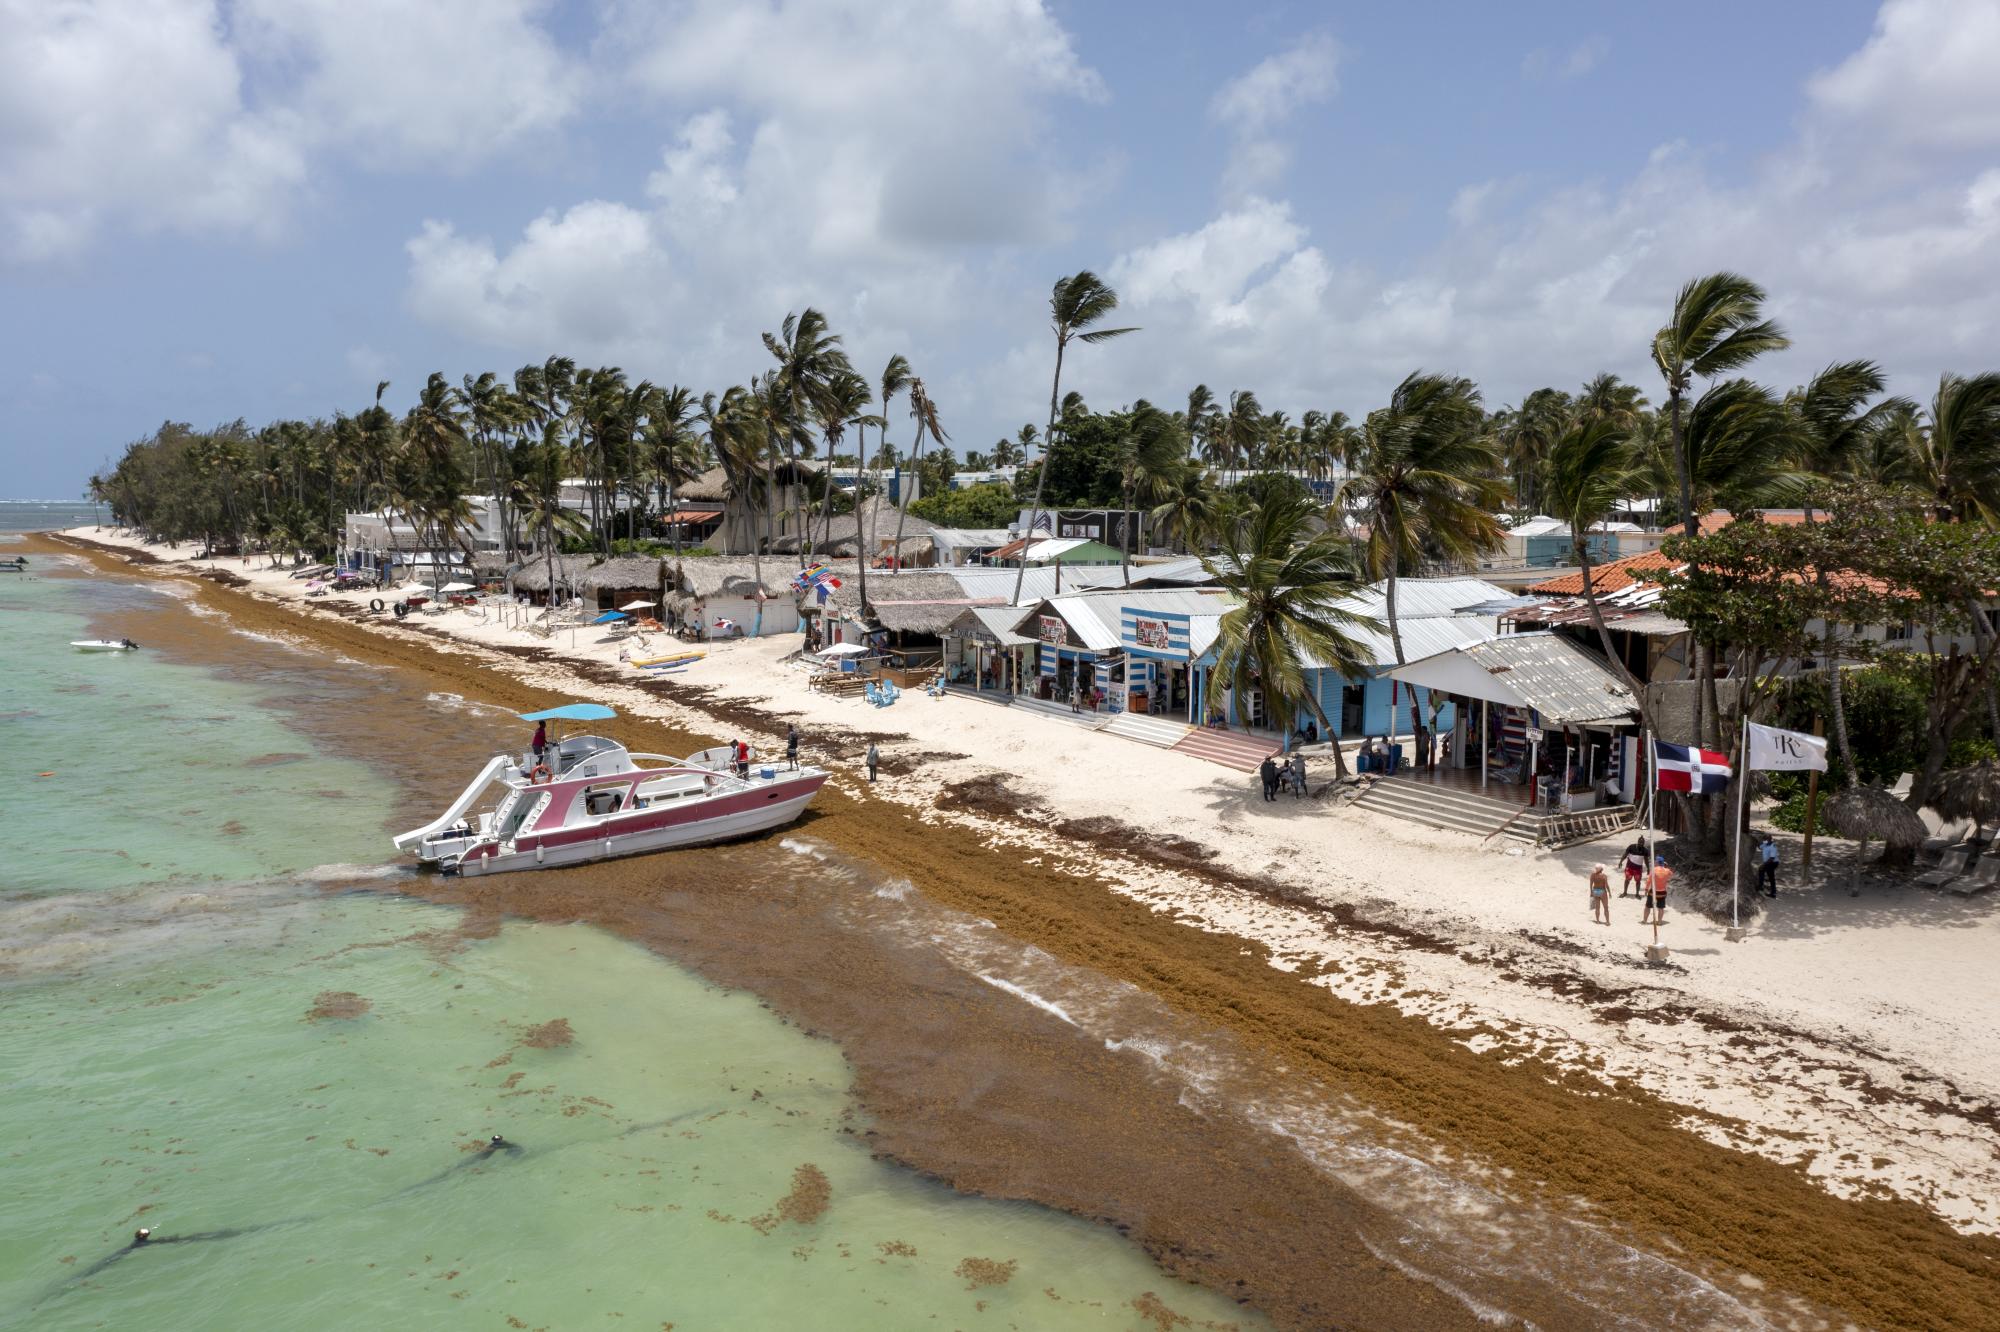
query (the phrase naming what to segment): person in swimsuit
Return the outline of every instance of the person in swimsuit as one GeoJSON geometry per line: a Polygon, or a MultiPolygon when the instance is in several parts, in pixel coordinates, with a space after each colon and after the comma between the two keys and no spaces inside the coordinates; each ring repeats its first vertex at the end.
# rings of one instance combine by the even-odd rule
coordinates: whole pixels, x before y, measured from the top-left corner
{"type": "Polygon", "coordinates": [[[1603,864],[1596,864],[1589,877],[1589,892],[1593,922],[1611,925],[1608,893],[1609,885],[1607,869],[1603,864]]]}

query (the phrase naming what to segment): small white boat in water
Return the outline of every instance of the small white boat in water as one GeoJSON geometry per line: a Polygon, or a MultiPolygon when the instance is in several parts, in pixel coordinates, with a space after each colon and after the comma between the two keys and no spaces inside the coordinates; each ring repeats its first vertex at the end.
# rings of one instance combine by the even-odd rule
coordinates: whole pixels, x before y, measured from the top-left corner
{"type": "Polygon", "coordinates": [[[86,652],[119,652],[136,650],[140,646],[128,638],[119,640],[88,640],[72,641],[70,645],[75,649],[86,652]]]}
{"type": "MultiPolygon", "coordinates": [[[[422,827],[393,838],[396,848],[447,873],[481,874],[566,866],[750,836],[794,823],[830,775],[821,769],[753,763],[739,770],[729,747],[710,749],[685,759],[635,752],[604,736],[584,734],[564,737],[549,744],[540,757],[495,755],[442,815],[422,827]]],[[[539,723],[612,720],[616,713],[600,704],[573,704],[521,717],[539,723]]]]}

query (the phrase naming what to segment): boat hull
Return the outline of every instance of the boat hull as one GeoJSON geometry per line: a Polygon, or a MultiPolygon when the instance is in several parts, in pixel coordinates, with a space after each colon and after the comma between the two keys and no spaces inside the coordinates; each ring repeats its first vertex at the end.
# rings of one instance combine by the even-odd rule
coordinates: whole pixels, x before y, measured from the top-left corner
{"type": "Polygon", "coordinates": [[[557,868],[733,840],[758,835],[795,822],[827,779],[824,774],[814,774],[680,808],[638,811],[605,819],[594,826],[566,828],[520,836],[511,846],[488,841],[471,846],[454,861],[442,862],[449,872],[478,875],[557,868]]]}

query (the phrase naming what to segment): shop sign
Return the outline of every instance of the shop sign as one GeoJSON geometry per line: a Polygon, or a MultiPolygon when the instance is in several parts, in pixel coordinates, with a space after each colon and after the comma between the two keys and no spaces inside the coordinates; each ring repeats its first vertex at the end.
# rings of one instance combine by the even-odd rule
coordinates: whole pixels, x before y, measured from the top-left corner
{"type": "Polygon", "coordinates": [[[1171,636],[1169,627],[1166,622],[1158,620],[1135,618],[1133,622],[1133,635],[1135,643],[1140,647],[1158,650],[1169,650],[1171,646],[1171,636]]]}
{"type": "Polygon", "coordinates": [[[1039,637],[1041,641],[1060,646],[1066,643],[1066,625],[1060,616],[1044,615],[1038,617],[1039,623],[1039,637]]]}

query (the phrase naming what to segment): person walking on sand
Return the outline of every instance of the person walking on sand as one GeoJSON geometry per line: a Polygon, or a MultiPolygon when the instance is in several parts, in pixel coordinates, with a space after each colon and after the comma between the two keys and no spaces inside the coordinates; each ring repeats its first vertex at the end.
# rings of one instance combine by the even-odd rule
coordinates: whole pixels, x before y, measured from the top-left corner
{"type": "Polygon", "coordinates": [[[1766,833],[1762,838],[1758,850],[1758,887],[1768,898],[1777,898],[1776,879],[1779,855],[1775,839],[1771,834],[1766,833]]]}
{"type": "Polygon", "coordinates": [[[873,785],[876,781],[880,758],[876,743],[871,742],[866,750],[865,763],[867,770],[869,783],[873,785]]]}
{"type": "Polygon", "coordinates": [[[1664,860],[1655,860],[1650,893],[1646,896],[1640,923],[1666,924],[1665,912],[1672,872],[1664,860]]]}
{"type": "Polygon", "coordinates": [[[1301,798],[1307,794],[1307,778],[1305,758],[1303,754],[1295,751],[1288,762],[1287,773],[1295,798],[1301,798]]]}
{"type": "Polygon", "coordinates": [[[1643,897],[1646,862],[1646,848],[1642,839],[1637,838],[1625,849],[1622,860],[1623,873],[1621,899],[1636,896],[1643,897]]]}
{"type": "Polygon", "coordinates": [[[1275,802],[1278,785],[1278,772],[1275,762],[1268,754],[1263,760],[1259,770],[1262,784],[1263,798],[1266,802],[1275,802]]]}
{"type": "Polygon", "coordinates": [[[786,750],[788,766],[795,771],[799,766],[799,758],[800,736],[795,724],[788,724],[786,750]]]}
{"type": "Polygon", "coordinates": [[[1593,922],[1609,926],[1611,922],[1608,893],[1609,883],[1606,867],[1601,863],[1594,866],[1589,878],[1589,891],[1593,922]]]}

